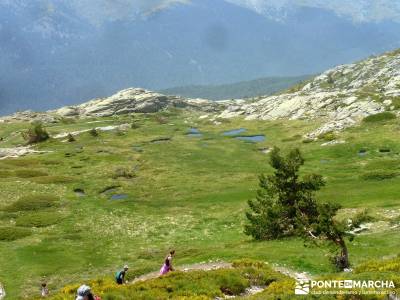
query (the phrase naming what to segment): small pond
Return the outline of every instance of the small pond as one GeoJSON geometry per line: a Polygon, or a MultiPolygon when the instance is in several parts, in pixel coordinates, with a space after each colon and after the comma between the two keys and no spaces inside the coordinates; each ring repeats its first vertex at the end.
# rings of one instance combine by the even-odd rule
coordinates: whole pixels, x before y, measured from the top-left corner
{"type": "Polygon", "coordinates": [[[113,200],[123,200],[129,197],[128,196],[127,194],[115,194],[111,196],[110,199],[113,200]]]}
{"type": "Polygon", "coordinates": [[[255,142],[260,142],[265,141],[265,136],[263,135],[253,135],[251,136],[236,136],[235,139],[244,140],[242,141],[257,143],[255,142]]]}
{"type": "Polygon", "coordinates": [[[247,129],[243,128],[238,128],[240,129],[235,129],[223,132],[222,134],[225,136],[233,136],[238,135],[242,133],[246,132],[247,129]]]}
{"type": "Polygon", "coordinates": [[[187,131],[186,136],[191,137],[201,137],[203,134],[196,128],[190,128],[188,132],[187,131]]]}

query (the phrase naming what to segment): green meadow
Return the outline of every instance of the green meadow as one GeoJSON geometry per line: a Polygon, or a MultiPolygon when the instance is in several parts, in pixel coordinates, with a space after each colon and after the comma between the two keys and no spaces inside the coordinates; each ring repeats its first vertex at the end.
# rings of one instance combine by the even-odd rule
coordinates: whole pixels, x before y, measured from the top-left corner
{"type": "MultiPolygon", "coordinates": [[[[155,114],[138,114],[106,118],[73,120],[66,119],[54,124],[46,124],[46,130],[52,135],[103,126],[123,124],[135,124],[128,130],[99,131],[97,137],[89,132],[78,134],[73,142],[53,138],[35,146],[37,150],[49,152],[17,158],[0,160],[0,281],[5,286],[9,299],[30,298],[37,295],[42,281],[46,281],[53,292],[66,286],[108,276],[112,279],[116,270],[126,263],[130,266],[129,278],[159,269],[166,253],[172,248],[176,250],[175,265],[215,261],[233,261],[239,259],[252,259],[282,266],[319,276],[335,272],[327,257],[329,249],[304,246],[304,241],[297,239],[257,242],[243,234],[247,201],[256,195],[259,174],[271,172],[268,162],[268,150],[277,145],[284,151],[298,146],[307,160],[302,171],[322,174],[328,184],[316,195],[321,200],[339,202],[343,207],[339,217],[346,218],[366,208],[374,220],[369,228],[349,243],[350,259],[353,266],[399,254],[400,241],[400,160],[399,119],[374,119],[340,133],[323,136],[317,141],[304,140],[303,135],[318,127],[319,122],[306,120],[248,121],[238,118],[219,121],[218,125],[196,113],[173,110],[155,114]],[[265,141],[250,143],[222,133],[239,127],[247,130],[239,135],[265,135],[265,141]],[[197,128],[202,135],[188,136],[189,128],[197,128]],[[344,140],[344,144],[320,145],[335,139],[344,140]]],[[[29,122],[0,123],[0,147],[11,147],[24,144],[20,132],[30,127],[29,122]]]]}

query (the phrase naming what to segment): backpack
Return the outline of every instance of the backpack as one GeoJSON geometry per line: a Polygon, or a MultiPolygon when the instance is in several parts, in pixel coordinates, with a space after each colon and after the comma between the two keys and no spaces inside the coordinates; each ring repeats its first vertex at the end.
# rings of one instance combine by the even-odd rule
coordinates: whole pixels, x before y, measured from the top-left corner
{"type": "Polygon", "coordinates": [[[118,281],[120,277],[121,273],[121,271],[117,271],[119,272],[116,272],[115,276],[115,280],[118,281]]]}

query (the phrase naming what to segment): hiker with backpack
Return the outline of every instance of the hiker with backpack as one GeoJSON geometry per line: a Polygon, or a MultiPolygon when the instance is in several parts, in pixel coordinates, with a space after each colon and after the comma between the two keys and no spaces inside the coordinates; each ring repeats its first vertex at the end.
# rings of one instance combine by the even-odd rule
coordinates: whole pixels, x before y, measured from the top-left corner
{"type": "Polygon", "coordinates": [[[166,274],[171,271],[174,271],[174,269],[172,265],[172,259],[175,254],[175,250],[171,250],[169,254],[167,256],[164,261],[164,263],[160,270],[160,275],[162,275],[166,274]]]}
{"type": "Polygon", "coordinates": [[[115,277],[116,283],[120,285],[124,283],[125,283],[125,277],[126,273],[128,270],[129,269],[127,265],[125,265],[123,269],[123,270],[120,271],[116,273],[115,277]]]}
{"type": "Polygon", "coordinates": [[[83,285],[79,287],[77,291],[77,295],[76,300],[101,300],[101,298],[93,294],[90,287],[86,285],[83,285]]]}
{"type": "Polygon", "coordinates": [[[44,297],[48,297],[49,295],[49,291],[47,285],[47,283],[43,282],[41,285],[41,296],[44,297]]]}

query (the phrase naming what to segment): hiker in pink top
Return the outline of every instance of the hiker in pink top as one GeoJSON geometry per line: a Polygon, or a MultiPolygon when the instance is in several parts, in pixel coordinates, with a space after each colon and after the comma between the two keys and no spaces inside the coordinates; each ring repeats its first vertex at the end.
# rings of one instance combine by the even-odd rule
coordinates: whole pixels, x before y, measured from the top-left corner
{"type": "Polygon", "coordinates": [[[175,254],[175,250],[171,250],[169,254],[165,259],[164,263],[160,270],[160,275],[162,275],[166,274],[171,271],[175,271],[174,270],[172,266],[172,259],[175,254]]]}

